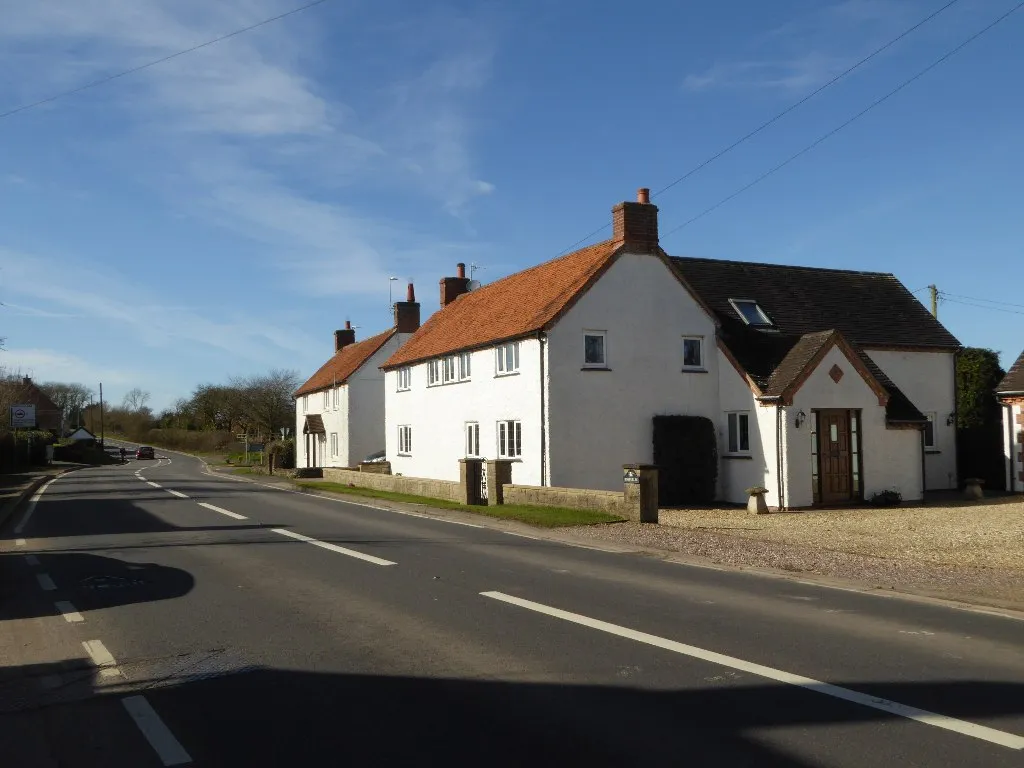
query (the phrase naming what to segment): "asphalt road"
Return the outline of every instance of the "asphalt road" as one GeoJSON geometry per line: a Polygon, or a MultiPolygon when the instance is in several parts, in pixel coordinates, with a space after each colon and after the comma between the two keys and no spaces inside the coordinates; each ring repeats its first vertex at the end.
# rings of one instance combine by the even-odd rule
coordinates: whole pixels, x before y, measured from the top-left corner
{"type": "Polygon", "coordinates": [[[398,765],[1019,766],[1024,758],[1024,621],[725,570],[708,569],[512,535],[498,527],[459,524],[265,487],[206,473],[197,459],[158,452],[162,459],[81,470],[59,478],[0,532],[0,764],[7,766],[269,766],[398,765]]]}

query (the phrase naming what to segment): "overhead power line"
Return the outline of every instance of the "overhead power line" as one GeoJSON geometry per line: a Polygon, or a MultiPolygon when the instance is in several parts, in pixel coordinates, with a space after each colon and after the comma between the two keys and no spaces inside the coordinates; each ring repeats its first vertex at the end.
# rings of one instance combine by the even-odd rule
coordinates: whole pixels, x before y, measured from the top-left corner
{"type": "MultiPolygon", "coordinates": [[[[846,69],[810,93],[781,111],[760,125],[706,159],[651,195],[652,198],[664,193],[738,147],[821,93],[912,33],[960,1],[951,0],[942,6],[846,69]]],[[[607,222],[561,252],[564,253],[573,249],[608,227],[607,222]]]]}
{"type": "Polygon", "coordinates": [[[1011,9],[943,55],[887,93],[841,124],[820,137],[796,153],[708,208],[662,235],[666,237],[692,224],[766,179],[815,148],[900,92],[914,82],[950,58],[971,43],[995,27],[1024,6],[1023,0],[1011,9]]]}
{"type": "Polygon", "coordinates": [[[954,297],[954,298],[967,300],[994,304],[1020,308],[1024,309],[1024,304],[1001,301],[955,294],[942,291],[942,295],[945,297],[954,297]]]}
{"type": "Polygon", "coordinates": [[[940,294],[940,298],[945,302],[953,303],[971,307],[984,309],[1019,315],[1024,315],[1024,311],[1010,309],[999,307],[968,302],[953,298],[949,298],[947,294],[940,294]]]}
{"type": "Polygon", "coordinates": [[[11,116],[99,86],[199,50],[301,12],[323,4],[331,0],[315,0],[304,5],[212,39],[174,53],[96,80],[77,87],[0,113],[0,120],[11,116]]]}

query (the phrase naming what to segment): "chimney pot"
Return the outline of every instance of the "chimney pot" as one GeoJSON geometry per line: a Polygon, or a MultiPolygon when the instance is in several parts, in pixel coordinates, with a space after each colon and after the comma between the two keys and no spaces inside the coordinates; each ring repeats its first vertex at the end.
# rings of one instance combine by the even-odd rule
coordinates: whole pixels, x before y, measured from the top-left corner
{"type": "Polygon", "coordinates": [[[638,188],[637,202],[644,204],[650,204],[650,192],[649,188],[638,188]]]}
{"type": "Polygon", "coordinates": [[[351,322],[348,320],[346,320],[345,323],[345,328],[346,330],[350,330],[351,328],[351,322]]]}
{"type": "Polygon", "coordinates": [[[465,263],[457,263],[457,278],[465,278],[465,263]]]}
{"type": "Polygon", "coordinates": [[[416,332],[420,326],[420,305],[416,302],[413,283],[409,282],[407,290],[407,301],[394,303],[394,320],[396,332],[410,334],[416,332]]]}
{"type": "Polygon", "coordinates": [[[636,252],[656,253],[659,247],[658,224],[658,208],[649,202],[649,188],[639,188],[636,202],[623,202],[613,207],[613,239],[631,247],[636,252]]]}
{"type": "Polygon", "coordinates": [[[407,296],[406,300],[409,304],[416,301],[415,297],[414,286],[412,282],[409,282],[407,289],[407,296]]]}

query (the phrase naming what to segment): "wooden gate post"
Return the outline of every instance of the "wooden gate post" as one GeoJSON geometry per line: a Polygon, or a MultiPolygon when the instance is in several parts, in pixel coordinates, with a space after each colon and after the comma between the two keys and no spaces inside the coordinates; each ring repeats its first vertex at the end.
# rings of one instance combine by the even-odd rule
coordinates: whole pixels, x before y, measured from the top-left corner
{"type": "Polygon", "coordinates": [[[658,492],[658,470],[656,466],[640,464],[628,464],[623,466],[624,497],[626,505],[627,513],[631,519],[644,523],[659,523],[658,492]]]}

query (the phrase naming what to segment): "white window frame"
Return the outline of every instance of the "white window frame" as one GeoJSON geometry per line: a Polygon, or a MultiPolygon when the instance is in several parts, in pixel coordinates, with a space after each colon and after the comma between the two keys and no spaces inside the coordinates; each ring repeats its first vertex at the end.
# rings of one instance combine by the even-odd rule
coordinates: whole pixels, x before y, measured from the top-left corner
{"type": "Polygon", "coordinates": [[[730,298],[729,302],[736,313],[745,324],[756,328],[761,327],[774,327],[774,323],[756,300],[750,299],[736,299],[730,298]],[[763,322],[757,323],[751,323],[738,306],[741,304],[752,304],[756,312],[761,318],[763,322]]]}
{"type": "Polygon", "coordinates": [[[601,330],[583,330],[583,368],[593,368],[602,369],[608,367],[608,346],[607,331],[601,330]],[[587,337],[600,337],[602,341],[602,360],[599,362],[588,362],[586,358],[587,342],[587,337]]]}
{"type": "Polygon", "coordinates": [[[467,458],[478,458],[481,456],[480,451],[480,426],[478,422],[466,422],[464,430],[465,438],[465,454],[467,458]]]}
{"type": "Polygon", "coordinates": [[[411,371],[410,367],[406,366],[398,369],[397,372],[397,391],[409,391],[411,388],[411,371]]]}
{"type": "Polygon", "coordinates": [[[337,457],[339,454],[339,448],[338,433],[333,431],[330,435],[330,451],[332,457],[337,457]]]}
{"type": "Polygon", "coordinates": [[[498,421],[496,430],[497,454],[499,458],[508,459],[520,459],[522,455],[522,434],[521,421],[516,419],[498,421]]]}
{"type": "Polygon", "coordinates": [[[471,352],[461,352],[458,357],[458,380],[463,381],[471,379],[471,352]]]}
{"type": "Polygon", "coordinates": [[[323,410],[327,412],[330,408],[330,389],[324,390],[323,395],[323,410]]]}
{"type": "Polygon", "coordinates": [[[457,356],[447,356],[442,359],[442,383],[447,384],[455,382],[457,379],[457,356]]]}
{"type": "Polygon", "coordinates": [[[496,352],[495,365],[496,376],[514,375],[518,373],[520,368],[520,357],[519,342],[509,342],[495,347],[496,352]]]}
{"type": "Polygon", "coordinates": [[[938,422],[936,412],[928,412],[924,414],[931,426],[931,442],[928,441],[928,432],[927,428],[923,430],[923,436],[924,448],[927,450],[937,450],[936,435],[936,430],[938,422]]]}
{"type": "Polygon", "coordinates": [[[436,359],[427,361],[427,372],[428,386],[435,386],[441,384],[441,379],[440,360],[436,359]]]}
{"type": "Polygon", "coordinates": [[[411,425],[398,425],[398,456],[411,456],[412,430],[411,425]]]}
{"type": "Polygon", "coordinates": [[[308,408],[308,394],[302,396],[302,409],[303,413],[306,413],[308,408]]]}
{"type": "Polygon", "coordinates": [[[750,442],[750,411],[732,411],[726,413],[726,455],[747,455],[751,453],[750,442]],[[740,426],[741,418],[746,420],[746,431],[747,445],[745,449],[741,442],[742,433],[740,426]]]}
{"type": "Polygon", "coordinates": [[[684,335],[681,341],[681,349],[683,361],[683,370],[695,370],[699,371],[706,370],[705,365],[705,351],[704,336],[684,335]],[[700,361],[695,365],[688,365],[686,362],[686,343],[689,341],[696,341],[698,345],[700,361]]]}
{"type": "Polygon", "coordinates": [[[332,409],[336,411],[339,406],[340,392],[341,386],[334,386],[332,394],[332,409]]]}

